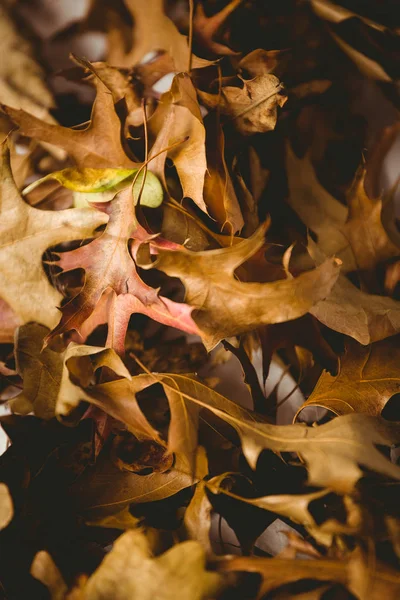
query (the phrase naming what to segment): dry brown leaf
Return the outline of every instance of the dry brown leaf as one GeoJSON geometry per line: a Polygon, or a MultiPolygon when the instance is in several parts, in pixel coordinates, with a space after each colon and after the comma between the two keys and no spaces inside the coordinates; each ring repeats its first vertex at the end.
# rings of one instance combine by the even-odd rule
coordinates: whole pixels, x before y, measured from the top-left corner
{"type": "MultiPolygon", "coordinates": [[[[303,424],[288,426],[280,426],[272,425],[258,415],[239,406],[192,377],[173,374],[155,374],[148,373],[132,378],[132,390],[138,391],[155,383],[160,383],[166,393],[172,393],[180,398],[182,408],[192,403],[208,410],[232,426],[240,436],[243,452],[251,467],[255,469],[260,452],[267,448],[277,452],[298,452],[305,461],[309,472],[309,484],[324,487],[329,487],[342,493],[351,490],[362,474],[358,465],[362,465],[396,479],[400,479],[400,468],[390,462],[376,449],[375,445],[390,445],[399,441],[399,424],[360,414],[352,414],[337,418],[319,427],[308,427],[303,424]]],[[[169,444],[176,444],[182,449],[182,440],[187,436],[189,445],[195,433],[193,420],[183,410],[177,413],[177,426],[174,432],[177,442],[169,438],[169,444]]],[[[119,382],[109,382],[108,386],[109,396],[113,394],[113,386],[119,382]]]]}
{"type": "Polygon", "coordinates": [[[142,313],[158,321],[191,333],[198,333],[197,326],[191,317],[192,307],[186,304],[177,303],[158,295],[158,291],[144,283],[137,271],[134,258],[140,241],[153,239],[154,235],[149,233],[137,222],[131,188],[130,186],[120,192],[108,205],[110,217],[106,228],[100,236],[89,244],[69,252],[61,253],[58,264],[65,272],[77,269],[85,269],[85,281],[80,293],[61,308],[62,317],[56,328],[52,332],[50,337],[75,329],[84,339],[99,323],[108,323],[109,327],[106,346],[116,349],[119,353],[124,354],[124,342],[130,316],[134,313],[142,313]],[[131,238],[136,238],[135,245],[130,247],[131,238]]]}
{"type": "Polygon", "coordinates": [[[299,159],[295,155],[292,149],[287,144],[287,168],[289,188],[289,203],[306,225],[318,235],[318,246],[325,255],[335,255],[343,261],[342,271],[346,272],[360,269],[366,270],[375,268],[378,263],[398,255],[400,251],[399,247],[392,242],[382,223],[382,199],[372,200],[367,196],[364,188],[365,170],[360,169],[348,194],[348,209],[329,194],[318,181],[309,155],[299,159]]]}
{"type": "Polygon", "coordinates": [[[328,409],[339,415],[354,413],[362,413],[379,416],[388,401],[392,396],[400,391],[400,376],[398,372],[399,354],[400,349],[398,336],[367,346],[362,346],[353,340],[348,340],[346,344],[346,351],[340,361],[340,368],[337,376],[333,376],[325,372],[321,376],[311,395],[299,410],[297,414],[307,406],[320,406],[328,409]]]}
{"type": "Polygon", "coordinates": [[[280,94],[281,86],[277,77],[269,73],[250,80],[242,80],[243,87],[226,86],[221,88],[220,94],[215,95],[199,91],[199,96],[206,106],[218,109],[230,119],[237,130],[244,135],[249,135],[273,130],[276,124],[278,112],[278,107],[282,107],[288,98],[280,94]]]}
{"type": "Polygon", "coordinates": [[[19,127],[24,134],[30,137],[56,145],[64,149],[76,163],[79,168],[100,168],[115,167],[134,168],[138,166],[126,155],[121,142],[121,124],[114,107],[114,99],[110,91],[97,76],[94,80],[96,86],[97,94],[93,106],[91,118],[89,125],[83,129],[71,128],[50,124],[35,117],[24,111],[5,106],[2,108],[6,113],[19,127]]]}
{"type": "Polygon", "coordinates": [[[185,286],[186,292],[185,301],[191,306],[200,310],[194,317],[202,333],[202,338],[207,348],[212,349],[221,339],[242,333],[263,324],[277,323],[294,319],[307,313],[316,302],[328,296],[339,274],[339,262],[334,259],[329,259],[322,265],[311,271],[303,273],[298,278],[275,281],[271,283],[243,283],[234,278],[235,270],[260,249],[264,242],[265,227],[261,227],[253,236],[231,247],[218,250],[201,252],[159,250],[157,259],[153,266],[173,277],[179,277],[185,286]]]}
{"type": "Polygon", "coordinates": [[[344,275],[340,275],[327,298],[317,303],[310,311],[320,322],[334,330],[352,337],[362,344],[367,344],[381,340],[396,334],[400,331],[400,302],[388,297],[365,293],[352,284],[344,275]]]}
{"type": "Polygon", "coordinates": [[[89,209],[72,209],[60,211],[42,211],[32,207],[23,200],[16,187],[11,172],[9,160],[9,150],[6,143],[2,150],[1,179],[0,189],[1,199],[0,249],[1,277],[0,296],[14,312],[21,325],[33,320],[52,328],[60,317],[56,307],[60,304],[62,296],[49,282],[42,265],[42,256],[48,248],[62,242],[83,239],[92,236],[95,229],[107,221],[107,216],[103,213],[89,209]]]}
{"type": "Polygon", "coordinates": [[[220,587],[220,576],[205,570],[205,560],[204,551],[196,541],[189,541],[178,544],[160,556],[152,557],[145,534],[138,530],[134,530],[124,534],[116,541],[112,550],[106,557],[98,569],[88,580],[83,590],[82,599],[99,600],[112,597],[116,600],[152,600],[156,597],[162,600],[172,600],[178,597],[184,600],[199,600],[212,597],[220,587]]]}

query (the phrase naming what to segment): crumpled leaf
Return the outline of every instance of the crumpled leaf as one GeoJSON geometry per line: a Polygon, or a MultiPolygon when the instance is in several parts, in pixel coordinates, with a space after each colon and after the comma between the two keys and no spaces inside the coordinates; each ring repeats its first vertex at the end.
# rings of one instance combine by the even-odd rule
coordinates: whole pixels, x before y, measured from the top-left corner
{"type": "Polygon", "coordinates": [[[11,521],[13,517],[14,511],[12,498],[9,491],[8,486],[4,483],[0,483],[0,530],[4,529],[11,521]]]}
{"type": "Polygon", "coordinates": [[[83,239],[92,236],[95,229],[108,220],[104,213],[87,209],[74,209],[59,211],[43,211],[32,207],[22,199],[14,182],[9,163],[9,150],[6,143],[2,148],[1,182],[0,186],[1,202],[0,249],[1,275],[0,296],[14,312],[20,324],[35,321],[52,328],[60,317],[56,307],[60,304],[62,296],[48,281],[42,265],[42,256],[48,248],[62,242],[83,239]]]}
{"type": "Polygon", "coordinates": [[[214,95],[199,90],[199,96],[206,106],[218,109],[230,119],[235,127],[241,134],[247,135],[274,130],[277,119],[277,109],[285,104],[287,98],[280,94],[281,86],[277,77],[271,74],[266,74],[250,80],[243,80],[243,87],[226,86],[221,88],[220,94],[214,95]]]}
{"type": "MultiPolygon", "coordinates": [[[[135,262],[129,250],[129,240],[137,236],[147,239],[153,238],[137,223],[130,188],[126,188],[118,194],[109,206],[110,218],[106,228],[102,235],[90,243],[75,250],[60,254],[59,266],[66,272],[76,269],[85,269],[85,282],[81,292],[61,308],[62,316],[58,326],[51,332],[51,338],[65,331],[75,330],[84,337],[96,326],[100,323],[108,322],[109,326],[107,345],[117,349],[120,353],[124,353],[124,341],[129,319],[132,313],[142,313],[158,321],[191,333],[197,333],[198,329],[190,315],[192,309],[189,305],[176,303],[158,295],[158,291],[144,283],[137,272],[135,262]]],[[[132,250],[134,256],[137,250],[132,250]]]]}
{"type": "Polygon", "coordinates": [[[185,286],[186,292],[185,302],[199,310],[195,317],[205,344],[208,349],[212,349],[221,339],[242,333],[260,325],[287,321],[303,315],[319,300],[328,296],[338,276],[340,263],[334,259],[327,260],[323,265],[296,278],[276,281],[269,283],[243,283],[234,278],[234,271],[257,251],[264,243],[265,227],[261,227],[253,236],[231,247],[212,251],[194,252],[185,249],[174,251],[159,249],[157,259],[153,266],[173,277],[179,277],[185,286]]]}
{"type": "MultiPolygon", "coordinates": [[[[101,600],[112,597],[116,600],[151,600],[156,597],[162,600],[168,600],[178,597],[184,600],[199,600],[213,597],[221,586],[221,575],[206,571],[204,552],[199,544],[193,541],[182,542],[158,557],[152,557],[147,538],[142,530],[131,530],[120,536],[95,572],[79,588],[72,591],[74,600],[101,600]]],[[[47,565],[52,565],[52,572],[58,571],[49,555],[43,551],[35,558],[30,572],[50,588],[53,599],[68,599],[69,595],[65,595],[65,583],[58,580],[56,586],[53,579],[49,583],[46,574],[49,570],[42,567],[44,558],[47,565]]]]}
{"type": "Polygon", "coordinates": [[[299,410],[297,414],[307,406],[321,406],[332,411],[337,415],[356,413],[363,413],[371,415],[380,415],[387,402],[392,396],[400,391],[400,377],[398,373],[399,351],[399,337],[392,337],[386,340],[367,346],[362,346],[353,340],[347,340],[345,353],[340,360],[340,367],[338,375],[334,376],[324,372],[321,376],[311,395],[299,410]]]}
{"type": "Polygon", "coordinates": [[[113,97],[110,91],[97,76],[94,80],[96,87],[97,95],[93,105],[91,119],[89,125],[83,129],[71,128],[49,124],[24,111],[5,106],[3,108],[7,115],[17,124],[24,135],[62,147],[76,163],[79,168],[124,168],[131,169],[138,166],[126,155],[121,142],[121,124],[114,107],[113,97]]]}

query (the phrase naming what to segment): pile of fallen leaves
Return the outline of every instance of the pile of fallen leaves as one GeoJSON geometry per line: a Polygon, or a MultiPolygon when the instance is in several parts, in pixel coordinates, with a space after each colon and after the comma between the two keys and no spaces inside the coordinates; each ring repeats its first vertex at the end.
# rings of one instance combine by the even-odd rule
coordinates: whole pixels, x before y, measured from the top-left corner
{"type": "Polygon", "coordinates": [[[395,209],[396,188],[382,187],[382,167],[399,131],[400,25],[396,1],[350,0],[234,0],[230,1],[92,0],[84,17],[53,36],[64,41],[100,31],[108,43],[103,62],[71,54],[71,66],[61,73],[72,90],[83,89],[94,95],[91,112],[80,97],[52,90],[41,53],[16,0],[0,3],[0,135],[2,139],[0,186],[0,324],[1,424],[9,443],[0,460],[0,599],[100,600],[209,599],[387,600],[400,598],[400,472],[395,445],[400,444],[400,238],[395,209]],[[365,99],[374,96],[383,110],[366,119],[365,99]]]}

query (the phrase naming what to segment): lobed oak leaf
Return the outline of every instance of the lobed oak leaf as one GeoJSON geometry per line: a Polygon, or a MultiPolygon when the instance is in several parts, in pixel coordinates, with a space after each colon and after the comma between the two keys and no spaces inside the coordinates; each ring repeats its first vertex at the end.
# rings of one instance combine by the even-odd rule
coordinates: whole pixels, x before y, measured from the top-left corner
{"type": "Polygon", "coordinates": [[[82,291],[61,308],[62,316],[58,325],[50,334],[50,338],[66,331],[75,330],[85,337],[99,323],[108,322],[109,327],[107,344],[117,349],[120,353],[124,353],[124,341],[129,319],[132,313],[142,313],[160,322],[191,333],[198,333],[198,328],[190,316],[192,309],[188,304],[179,304],[158,295],[158,291],[144,283],[137,272],[134,258],[140,239],[150,240],[153,236],[147,233],[137,222],[130,187],[119,193],[109,205],[110,218],[106,228],[100,237],[88,244],[70,252],[60,254],[59,264],[64,272],[76,269],[85,269],[85,280],[82,291]],[[129,239],[140,236],[130,254],[129,239]]]}
{"type": "Polygon", "coordinates": [[[379,263],[400,254],[400,249],[389,236],[382,222],[383,212],[383,203],[381,199],[372,200],[367,196],[364,185],[366,169],[360,168],[348,193],[347,208],[325,190],[318,180],[309,155],[298,159],[291,148],[287,144],[287,168],[289,188],[289,203],[306,225],[318,235],[318,246],[325,255],[336,254],[343,262],[342,270],[346,272],[360,269],[365,270],[374,269],[379,263]]]}
{"type": "Polygon", "coordinates": [[[96,95],[92,110],[91,119],[89,125],[83,129],[71,128],[50,124],[22,110],[17,110],[3,105],[3,111],[17,124],[24,135],[50,143],[65,149],[79,168],[124,168],[131,169],[138,166],[127,155],[123,148],[121,140],[121,124],[114,107],[113,97],[106,85],[97,77],[95,77],[96,95]]]}
{"type": "Polygon", "coordinates": [[[329,409],[337,415],[356,413],[363,413],[376,416],[380,415],[389,399],[400,391],[400,377],[398,373],[399,349],[399,338],[397,336],[368,346],[363,346],[351,339],[347,340],[345,353],[341,359],[339,373],[333,376],[325,372],[321,375],[315,388],[310,396],[300,408],[296,416],[307,406],[319,406],[329,409]]]}
{"type": "Polygon", "coordinates": [[[230,119],[235,127],[241,134],[247,135],[274,130],[277,121],[278,107],[282,107],[288,98],[280,94],[281,88],[278,78],[271,74],[265,74],[250,80],[242,80],[243,87],[226,86],[221,88],[221,93],[217,95],[199,91],[199,96],[206,106],[218,109],[230,119]]]}
{"type": "Polygon", "coordinates": [[[222,581],[221,576],[206,570],[204,551],[198,543],[191,541],[179,543],[160,556],[153,557],[148,540],[141,529],[135,529],[125,533],[120,536],[95,572],[77,588],[72,589],[70,594],[66,593],[66,586],[57,568],[48,554],[43,551],[36,555],[30,572],[48,586],[57,600],[101,600],[112,597],[116,600],[151,600],[156,597],[160,600],[171,600],[178,597],[184,600],[200,600],[214,597],[221,587],[222,581]],[[48,573],[57,573],[59,577],[54,577],[49,581],[48,573]]]}
{"type": "Polygon", "coordinates": [[[259,250],[264,243],[265,227],[261,227],[249,238],[233,246],[212,251],[194,252],[187,250],[173,250],[159,249],[156,262],[151,265],[173,277],[179,277],[186,288],[186,302],[198,310],[195,319],[207,348],[211,349],[222,339],[244,332],[262,325],[292,320],[307,313],[319,300],[328,296],[339,274],[339,262],[334,259],[329,259],[322,265],[311,271],[303,273],[296,278],[276,281],[269,283],[244,283],[235,279],[234,274],[236,269],[259,250]]]}
{"type": "Polygon", "coordinates": [[[10,166],[8,145],[4,143],[2,151],[0,182],[1,211],[0,240],[0,271],[1,275],[0,296],[14,312],[20,324],[35,321],[52,328],[59,318],[57,308],[62,296],[49,282],[43,268],[42,261],[43,255],[48,248],[62,242],[84,239],[92,236],[96,228],[107,221],[107,216],[103,213],[87,209],[72,209],[60,211],[43,211],[32,207],[22,199],[13,179],[10,166]]]}
{"type": "MultiPolygon", "coordinates": [[[[148,373],[134,377],[132,381],[132,389],[157,383],[161,384],[166,392],[178,395],[182,408],[191,403],[209,411],[233,427],[240,437],[243,452],[251,467],[255,469],[260,452],[264,449],[269,449],[275,452],[296,452],[305,460],[309,473],[309,484],[318,486],[328,487],[341,493],[350,491],[362,475],[359,465],[396,479],[400,479],[400,468],[392,463],[376,449],[376,445],[388,446],[398,442],[400,433],[399,424],[385,421],[379,418],[360,414],[354,414],[338,417],[320,427],[308,427],[303,424],[287,426],[272,425],[260,416],[239,406],[192,377],[180,375],[148,373]]],[[[191,438],[195,435],[193,422],[183,410],[177,418],[179,426],[176,430],[178,443],[190,431],[191,438]]],[[[114,381],[108,384],[111,395],[114,381]]],[[[174,441],[169,438],[169,444],[174,441]]]]}

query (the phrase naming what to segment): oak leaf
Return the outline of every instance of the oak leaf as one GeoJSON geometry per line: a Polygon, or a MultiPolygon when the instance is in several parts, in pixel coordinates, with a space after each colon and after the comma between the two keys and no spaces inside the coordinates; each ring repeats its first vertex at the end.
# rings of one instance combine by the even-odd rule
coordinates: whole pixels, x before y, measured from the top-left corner
{"type": "Polygon", "coordinates": [[[399,338],[397,336],[368,346],[362,346],[354,340],[349,339],[346,344],[346,350],[340,361],[340,371],[335,377],[325,372],[321,376],[311,395],[299,410],[297,415],[307,406],[319,406],[329,409],[337,415],[351,414],[356,412],[379,416],[390,398],[400,392],[400,377],[398,372],[399,352],[399,338]]]}
{"type": "Polygon", "coordinates": [[[32,207],[22,199],[14,182],[10,167],[8,146],[4,144],[2,150],[1,177],[0,185],[1,203],[0,250],[0,271],[1,275],[0,296],[14,312],[20,324],[35,321],[52,328],[60,317],[57,308],[63,296],[49,283],[42,264],[42,256],[48,248],[62,242],[85,239],[92,236],[96,228],[107,221],[107,216],[103,213],[89,209],[72,209],[60,211],[43,211],[32,207]]]}
{"type": "Polygon", "coordinates": [[[117,349],[120,353],[124,353],[124,341],[129,319],[132,313],[142,313],[158,321],[191,333],[197,333],[198,329],[190,315],[192,309],[189,305],[176,303],[158,295],[158,291],[144,283],[137,272],[134,257],[137,247],[129,249],[129,240],[136,237],[148,240],[154,237],[146,232],[137,222],[130,186],[120,192],[109,204],[110,217],[105,231],[94,241],[73,251],[61,253],[58,264],[64,272],[76,269],[85,269],[85,282],[80,293],[61,308],[62,316],[58,325],[51,333],[51,337],[66,331],[75,330],[85,336],[99,323],[108,322],[109,327],[107,344],[117,349]]]}
{"type": "MultiPolygon", "coordinates": [[[[394,478],[400,479],[400,469],[384,457],[374,446],[378,444],[387,446],[397,442],[399,438],[399,423],[391,423],[379,418],[358,414],[353,414],[339,417],[319,427],[308,427],[303,424],[297,424],[290,426],[279,426],[270,424],[262,417],[237,405],[193,377],[171,374],[147,374],[135,376],[132,380],[132,389],[140,389],[155,383],[160,383],[166,392],[176,395],[183,410],[177,413],[177,426],[173,438],[169,439],[169,443],[181,443],[185,435],[192,438],[195,434],[193,420],[186,414],[184,407],[192,403],[209,411],[233,427],[240,437],[243,452],[251,467],[255,469],[260,452],[267,448],[277,452],[297,452],[305,460],[309,473],[309,484],[324,487],[330,487],[341,492],[350,490],[361,476],[360,465],[394,478]],[[321,462],[321,454],[325,458],[321,462]]],[[[115,382],[107,383],[110,396],[115,382]]]]}
{"type": "Polygon", "coordinates": [[[47,584],[55,597],[60,600],[104,600],[111,597],[117,600],[151,600],[156,597],[160,600],[171,600],[178,597],[184,600],[200,600],[214,597],[221,586],[221,575],[205,570],[205,555],[200,545],[193,541],[182,542],[156,558],[152,556],[148,541],[143,531],[138,529],[129,531],[120,536],[95,572],[78,588],[72,590],[71,594],[66,594],[66,586],[60,573],[47,552],[43,551],[36,555],[31,568],[32,575],[47,584]],[[49,581],[48,572],[58,573],[58,577],[54,577],[49,581]]]}
{"type": "Polygon", "coordinates": [[[311,271],[303,273],[297,278],[275,281],[271,283],[243,283],[234,278],[234,271],[261,248],[264,242],[265,227],[260,227],[253,236],[231,247],[211,251],[193,252],[185,249],[173,251],[159,248],[156,262],[151,265],[173,277],[179,277],[185,286],[186,292],[185,302],[198,309],[195,319],[201,331],[203,341],[208,349],[212,349],[221,339],[242,333],[263,324],[277,323],[294,319],[307,313],[316,302],[328,296],[339,274],[339,263],[334,259],[329,259],[322,265],[311,271]]]}
{"type": "Polygon", "coordinates": [[[17,124],[24,135],[43,141],[51,143],[64,149],[76,163],[79,168],[134,168],[138,166],[126,155],[121,142],[121,124],[114,107],[113,97],[106,85],[96,76],[94,82],[96,86],[96,98],[93,105],[90,123],[83,129],[65,127],[58,125],[52,125],[22,110],[16,110],[10,107],[4,106],[3,109],[13,121],[17,124]]]}
{"type": "Polygon", "coordinates": [[[287,144],[287,169],[289,189],[288,203],[295,210],[306,226],[317,234],[319,248],[326,255],[334,254],[343,261],[342,271],[346,272],[360,269],[365,270],[374,269],[379,263],[400,254],[400,248],[392,242],[382,223],[383,203],[381,199],[371,199],[367,196],[364,185],[366,169],[360,168],[348,193],[347,208],[326,191],[318,180],[309,155],[298,159],[291,148],[287,144]]]}

